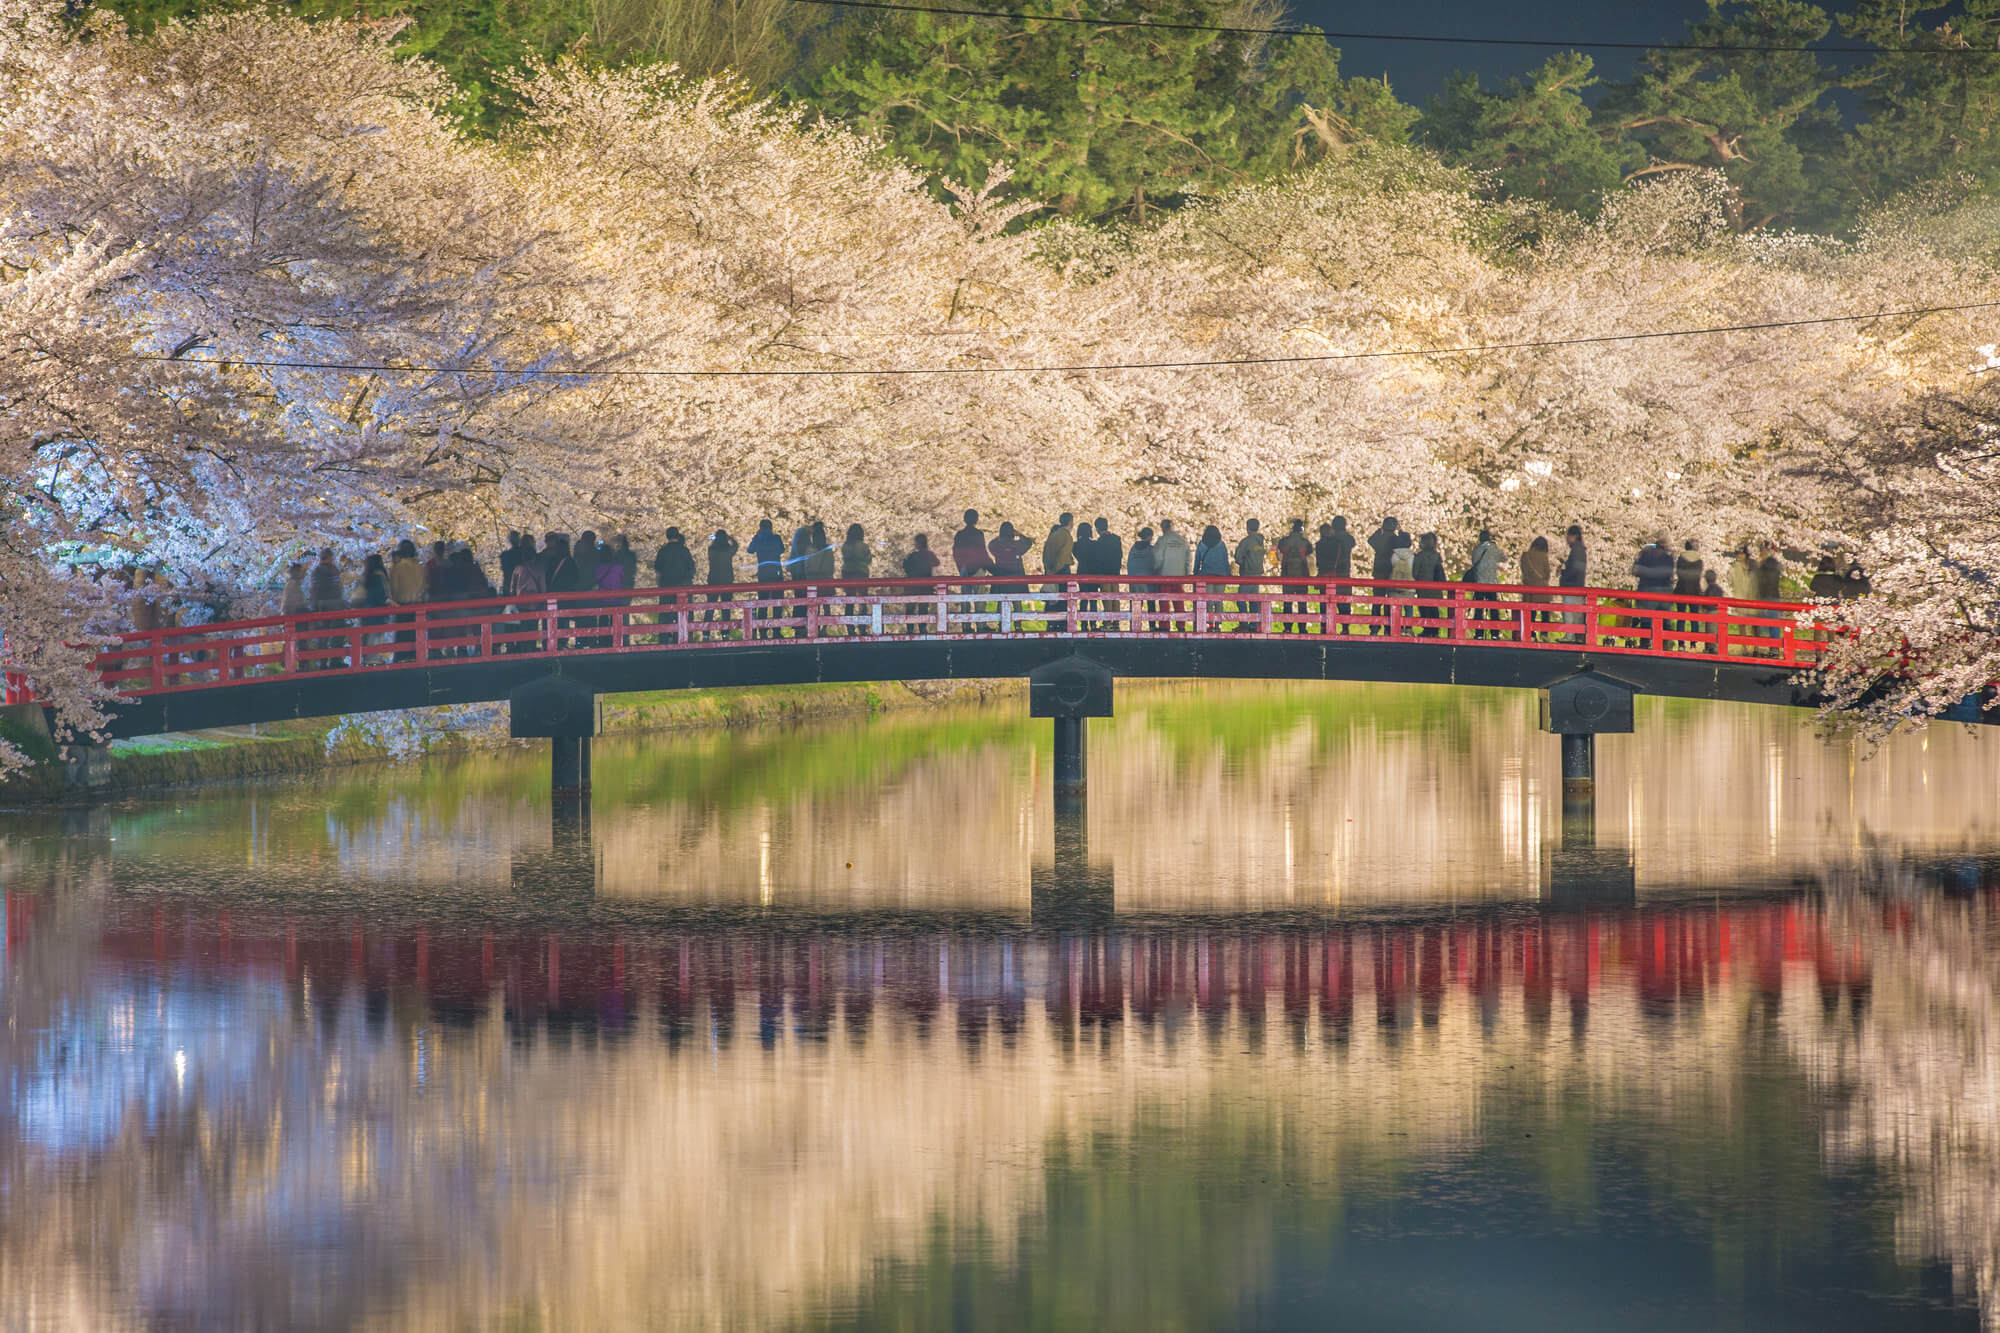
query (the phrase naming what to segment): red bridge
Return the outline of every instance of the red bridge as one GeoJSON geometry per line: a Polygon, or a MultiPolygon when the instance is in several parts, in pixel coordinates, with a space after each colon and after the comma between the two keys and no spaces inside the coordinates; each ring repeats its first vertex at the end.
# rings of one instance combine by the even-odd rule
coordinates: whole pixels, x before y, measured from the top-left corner
{"type": "MultiPolygon", "coordinates": [[[[111,725],[112,736],[506,698],[528,681],[556,675],[594,693],[682,687],[1021,675],[1074,653],[1125,676],[1341,679],[1543,687],[1591,666],[1642,692],[1790,704],[1813,702],[1798,673],[1815,665],[1830,634],[1801,605],[1599,589],[1387,583],[1365,580],[1062,579],[1006,577],[708,586],[344,610],[157,630],[127,636],[97,660],[103,679],[127,697],[111,725]]],[[[9,681],[10,702],[27,697],[18,679],[9,681]]]]}

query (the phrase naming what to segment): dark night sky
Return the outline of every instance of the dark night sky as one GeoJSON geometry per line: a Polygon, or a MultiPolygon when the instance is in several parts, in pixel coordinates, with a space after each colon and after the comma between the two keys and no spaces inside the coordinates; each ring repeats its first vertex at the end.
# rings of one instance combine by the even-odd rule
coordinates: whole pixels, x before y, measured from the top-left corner
{"type": "MultiPolygon", "coordinates": [[[[1585,39],[1671,43],[1684,39],[1686,22],[1706,14],[1704,0],[1662,0],[1658,3],[1625,5],[1583,0],[1376,0],[1365,3],[1343,3],[1339,0],[1291,0],[1295,20],[1330,30],[1543,38],[1568,42],[1594,58],[1603,77],[1623,77],[1641,54],[1630,51],[1592,52],[1585,39]]],[[[1478,72],[1484,85],[1490,86],[1539,66],[1556,48],[1448,46],[1419,43],[1340,41],[1342,74],[1378,76],[1386,71],[1400,99],[1418,104],[1438,91],[1448,73],[1461,68],[1478,72]]]]}

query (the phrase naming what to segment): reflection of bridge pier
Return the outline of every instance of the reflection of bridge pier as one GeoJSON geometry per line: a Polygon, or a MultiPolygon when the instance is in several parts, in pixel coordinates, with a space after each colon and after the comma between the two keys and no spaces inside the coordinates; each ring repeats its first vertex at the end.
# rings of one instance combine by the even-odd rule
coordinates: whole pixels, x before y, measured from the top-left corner
{"type": "Polygon", "coordinates": [[[1057,796],[1054,830],[1054,855],[1051,867],[1031,869],[1031,916],[1037,927],[1062,928],[1107,923],[1114,915],[1114,873],[1111,867],[1093,867],[1089,860],[1087,819],[1081,794],[1068,797],[1057,796]]]}
{"type": "Polygon", "coordinates": [[[598,894],[598,864],[592,832],[591,809],[587,792],[557,792],[551,801],[550,842],[547,850],[516,847],[510,869],[510,881],[516,894],[545,901],[559,899],[590,900],[598,894]]]}
{"type": "Polygon", "coordinates": [[[1559,845],[1551,851],[1544,893],[1548,903],[1569,908],[1629,905],[1636,897],[1636,871],[1628,850],[1597,847],[1595,823],[1595,737],[1600,733],[1631,733],[1634,729],[1634,687],[1588,668],[1542,690],[1541,719],[1543,730],[1558,735],[1561,745],[1562,819],[1559,845]]]}

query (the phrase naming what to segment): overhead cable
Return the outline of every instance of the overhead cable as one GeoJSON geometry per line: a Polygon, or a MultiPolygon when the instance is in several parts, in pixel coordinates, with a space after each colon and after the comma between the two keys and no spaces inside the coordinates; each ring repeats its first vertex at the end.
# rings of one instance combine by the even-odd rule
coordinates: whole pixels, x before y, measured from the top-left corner
{"type": "Polygon", "coordinates": [[[1069,374],[1156,371],[1185,371],[1244,367],[1305,365],[1373,360],[1472,355],[1499,352],[1725,335],[1999,308],[1999,300],[1719,326],[1643,331],[1495,343],[1275,356],[1146,362],[845,368],[593,368],[488,367],[221,357],[193,358],[154,353],[136,355],[139,361],[227,367],[324,370],[357,373],[440,374],[519,378],[842,378],[882,376],[1069,374]]]}
{"type": "Polygon", "coordinates": [[[1215,33],[1219,35],[1320,38],[1325,40],[1397,42],[1441,45],[1715,53],[1996,56],[2000,51],[1958,47],[1897,49],[1858,45],[1674,43],[1528,37],[1473,36],[1450,34],[1326,30],[1309,26],[1258,27],[1130,18],[1028,13],[1008,10],[931,6],[884,0],[795,0],[799,3],[825,7],[1087,26],[1215,33]]]}

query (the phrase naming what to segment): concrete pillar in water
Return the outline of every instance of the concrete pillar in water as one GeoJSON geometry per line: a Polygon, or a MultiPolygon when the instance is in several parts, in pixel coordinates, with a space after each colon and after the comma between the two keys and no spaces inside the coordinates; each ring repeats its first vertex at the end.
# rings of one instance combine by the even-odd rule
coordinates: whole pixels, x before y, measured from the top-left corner
{"type": "Polygon", "coordinates": [[[579,794],[587,798],[591,787],[591,761],[592,739],[589,735],[578,736],[573,735],[551,737],[551,791],[557,794],[579,794]]]}
{"type": "Polygon", "coordinates": [[[1574,799],[1591,799],[1594,792],[1594,732],[1562,734],[1560,738],[1563,787],[1565,804],[1574,799]]]}
{"type": "Polygon", "coordinates": [[[1089,863],[1087,835],[1087,719],[1112,716],[1112,677],[1109,669],[1087,658],[1071,654],[1030,672],[1030,716],[1052,718],[1054,742],[1053,776],[1054,828],[1053,866],[1031,872],[1031,913],[1037,925],[1050,928],[1103,924],[1112,913],[1112,875],[1108,869],[1094,870],[1089,863]]]}
{"type": "Polygon", "coordinates": [[[1634,687],[1589,669],[1548,686],[1542,694],[1541,721],[1543,729],[1558,736],[1561,745],[1562,813],[1559,844],[1550,850],[1544,894],[1551,907],[1593,909],[1630,905],[1636,898],[1635,868],[1628,849],[1597,847],[1595,824],[1595,740],[1599,733],[1632,733],[1634,687]]]}
{"type": "Polygon", "coordinates": [[[1054,794],[1059,814],[1068,806],[1073,806],[1080,814],[1086,793],[1088,720],[1083,717],[1056,716],[1052,721],[1054,730],[1054,759],[1053,772],[1054,794]]]}
{"type": "Polygon", "coordinates": [[[587,799],[591,785],[591,746],[596,727],[596,695],[588,686],[570,677],[548,676],[528,683],[510,694],[510,735],[516,738],[547,738],[550,742],[551,792],[558,796],[587,799]]]}
{"type": "Polygon", "coordinates": [[[1087,718],[1113,715],[1113,677],[1107,667],[1078,655],[1069,655],[1035,669],[1029,673],[1031,717],[1049,717],[1054,723],[1053,789],[1059,812],[1070,803],[1080,810],[1086,791],[1087,763],[1087,718]]]}

